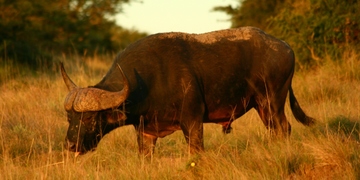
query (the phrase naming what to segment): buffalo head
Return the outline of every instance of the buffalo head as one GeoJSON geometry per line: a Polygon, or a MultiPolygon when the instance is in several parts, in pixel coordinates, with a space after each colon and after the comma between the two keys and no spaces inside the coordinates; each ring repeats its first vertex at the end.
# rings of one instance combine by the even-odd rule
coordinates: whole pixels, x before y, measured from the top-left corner
{"type": "Polygon", "coordinates": [[[113,92],[94,87],[81,88],[75,85],[65,71],[63,64],[61,62],[61,71],[63,79],[69,91],[64,103],[64,106],[67,113],[67,117],[69,125],[65,141],[65,148],[71,151],[76,152],[81,154],[91,150],[95,149],[102,136],[124,123],[126,117],[124,112],[118,109],[121,104],[124,103],[129,94],[129,85],[128,81],[120,67],[118,66],[123,78],[124,86],[122,90],[117,92],[113,92]]]}

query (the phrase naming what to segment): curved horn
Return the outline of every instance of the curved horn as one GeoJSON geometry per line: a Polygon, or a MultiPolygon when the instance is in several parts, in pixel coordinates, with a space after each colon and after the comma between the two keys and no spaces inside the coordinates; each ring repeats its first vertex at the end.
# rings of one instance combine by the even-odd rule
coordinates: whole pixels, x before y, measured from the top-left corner
{"type": "Polygon", "coordinates": [[[125,75],[120,66],[118,64],[118,67],[121,72],[123,79],[124,85],[122,90],[117,92],[113,92],[97,88],[81,88],[77,93],[73,106],[74,110],[78,112],[97,111],[113,108],[120,106],[127,98],[129,95],[129,84],[128,80],[125,75]]]}
{"type": "Polygon", "coordinates": [[[127,78],[119,64],[117,64],[118,67],[121,73],[123,80],[123,85],[124,83],[123,88],[123,90],[126,95],[126,99],[128,97],[129,93],[129,82],[127,78]]]}
{"type": "Polygon", "coordinates": [[[64,66],[62,62],[60,62],[61,73],[64,81],[69,91],[71,91],[77,87],[75,83],[70,79],[65,70],[64,66]]]}

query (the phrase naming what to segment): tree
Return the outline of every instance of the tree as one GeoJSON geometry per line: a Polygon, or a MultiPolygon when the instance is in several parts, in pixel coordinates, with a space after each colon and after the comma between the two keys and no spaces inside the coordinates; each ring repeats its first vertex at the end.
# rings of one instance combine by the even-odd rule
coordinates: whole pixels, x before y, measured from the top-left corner
{"type": "Polygon", "coordinates": [[[329,56],[333,59],[340,59],[344,51],[348,49],[359,50],[360,35],[360,15],[358,11],[360,8],[360,0],[349,0],[345,1],[339,0],[322,0],[318,1],[312,0],[296,0],[285,8],[276,16],[269,19],[269,28],[274,35],[284,39],[290,43],[296,52],[301,66],[321,65],[324,61],[325,57],[329,56]]]}
{"type": "Polygon", "coordinates": [[[285,0],[238,0],[238,4],[235,8],[230,5],[228,6],[222,6],[214,7],[214,11],[221,11],[231,16],[230,20],[232,24],[232,27],[249,26],[254,26],[266,30],[268,24],[267,21],[268,18],[276,15],[283,7],[285,0]]]}
{"type": "Polygon", "coordinates": [[[322,64],[326,56],[334,57],[331,59],[339,59],[344,50],[349,48],[359,52],[360,35],[360,15],[358,12],[360,8],[360,0],[286,0],[282,1],[276,0],[271,0],[267,2],[260,0],[245,0],[239,2],[238,6],[234,8],[218,7],[214,9],[230,14],[233,27],[248,25],[252,25],[260,27],[269,33],[289,43],[294,50],[298,60],[298,67],[307,67],[322,64]]]}
{"type": "MultiPolygon", "coordinates": [[[[114,42],[113,38],[113,31],[117,26],[114,21],[108,19],[116,13],[122,12],[122,5],[131,1],[129,0],[58,0],[54,1],[40,0],[33,1],[25,0],[0,0],[0,50],[1,56],[5,56],[20,62],[36,65],[37,60],[50,59],[54,54],[63,53],[67,53],[73,51],[90,54],[95,52],[101,53],[117,51],[119,42],[114,42]]],[[[133,37],[141,38],[145,34],[133,30],[133,37]]]]}

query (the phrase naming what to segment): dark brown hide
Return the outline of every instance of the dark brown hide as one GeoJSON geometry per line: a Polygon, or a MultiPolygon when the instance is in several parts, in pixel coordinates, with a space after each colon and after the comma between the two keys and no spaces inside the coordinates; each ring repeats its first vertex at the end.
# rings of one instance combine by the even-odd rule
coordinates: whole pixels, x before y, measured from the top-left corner
{"type": "MultiPolygon", "coordinates": [[[[92,88],[113,92],[121,91],[125,84],[121,74],[118,70],[117,63],[122,67],[130,86],[129,95],[126,99],[126,120],[116,121],[116,126],[132,124],[137,131],[140,152],[146,155],[151,154],[157,138],[166,136],[177,130],[182,130],[192,153],[203,151],[203,124],[208,122],[221,124],[225,133],[230,131],[232,122],[252,108],[256,109],[265,126],[273,133],[281,136],[290,134],[290,126],[283,111],[288,91],[290,96],[290,105],[296,119],[306,125],[314,124],[314,119],[307,117],[300,107],[293,93],[291,86],[295,63],[294,54],[288,44],[269,35],[254,27],[243,27],[241,28],[224,30],[201,34],[171,33],[162,33],[149,36],[130,45],[116,57],[112,66],[104,78],[92,88]]],[[[105,127],[110,122],[101,118],[110,117],[102,115],[117,107],[110,107],[105,111],[104,109],[96,111],[95,122],[105,127]]],[[[81,142],[79,146],[88,146],[84,141],[87,137],[86,133],[76,142],[81,142]]],[[[75,109],[73,108],[67,111],[73,122],[75,109]]],[[[77,91],[76,97],[80,96],[81,91],[77,91]]],[[[65,79],[68,85],[73,81],[65,79]]]]}

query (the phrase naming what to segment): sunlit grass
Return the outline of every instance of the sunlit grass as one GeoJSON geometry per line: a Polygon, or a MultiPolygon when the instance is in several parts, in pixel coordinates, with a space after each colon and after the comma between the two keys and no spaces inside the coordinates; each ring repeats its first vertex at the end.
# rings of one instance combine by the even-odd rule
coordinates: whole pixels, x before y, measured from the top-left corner
{"type": "MultiPolygon", "coordinates": [[[[219,125],[205,124],[204,137],[206,152],[197,157],[190,157],[186,150],[187,146],[181,131],[158,140],[154,157],[150,160],[145,160],[138,156],[136,139],[134,128],[130,126],[119,128],[103,138],[96,151],[75,158],[73,154],[63,149],[63,142],[67,128],[63,103],[67,90],[58,71],[32,73],[22,72],[23,67],[8,65],[1,67],[0,108],[0,179],[320,179],[360,179],[360,108],[360,64],[359,57],[355,52],[344,54],[344,63],[330,61],[322,67],[309,71],[296,73],[293,82],[293,88],[299,102],[307,114],[317,119],[318,123],[314,127],[308,128],[301,125],[294,119],[288,105],[286,105],[286,114],[292,126],[292,134],[289,139],[279,140],[269,139],[269,135],[255,111],[251,111],[233,123],[233,133],[224,136],[219,125]],[[197,163],[193,167],[189,164],[195,159],[197,163]]],[[[111,65],[111,59],[107,57],[84,58],[80,57],[58,57],[63,61],[72,79],[80,86],[93,85],[99,81],[111,65]]]]}

